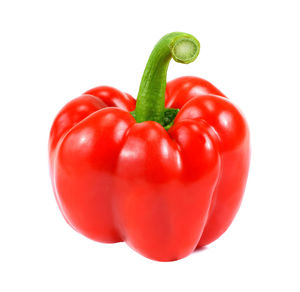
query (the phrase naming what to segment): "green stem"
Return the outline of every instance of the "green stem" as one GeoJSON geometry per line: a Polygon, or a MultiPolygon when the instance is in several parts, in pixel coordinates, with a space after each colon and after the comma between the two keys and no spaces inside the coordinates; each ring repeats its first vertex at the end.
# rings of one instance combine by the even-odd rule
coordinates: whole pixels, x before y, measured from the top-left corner
{"type": "Polygon", "coordinates": [[[198,40],[194,37],[192,35],[180,32],[175,32],[168,34],[161,38],[154,48],[149,58],[140,84],[134,116],[137,122],[152,121],[156,121],[164,126],[165,110],[165,100],[166,80],[169,63],[172,57],[177,62],[187,64],[193,62],[197,57],[199,53],[200,47],[198,40]]]}

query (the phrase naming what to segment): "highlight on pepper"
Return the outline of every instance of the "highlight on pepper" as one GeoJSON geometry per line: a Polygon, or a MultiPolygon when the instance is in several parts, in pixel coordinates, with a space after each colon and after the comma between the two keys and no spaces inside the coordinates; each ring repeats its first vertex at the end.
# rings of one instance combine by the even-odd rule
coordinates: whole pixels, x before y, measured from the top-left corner
{"type": "Polygon", "coordinates": [[[240,206],[246,184],[250,160],[249,131],[245,118],[240,111],[224,94],[208,81],[198,77],[186,76],[167,82],[167,72],[170,60],[185,64],[192,62],[197,58],[200,48],[198,40],[190,34],[175,31],[162,37],[153,49],[142,77],[136,101],[130,94],[108,86],[100,86],[87,91],[64,106],[54,120],[49,137],[49,154],[51,181],[57,203],[65,219],[76,231],[93,240],[106,243],[125,242],[136,251],[148,258],[160,261],[171,261],[184,258],[198,248],[209,244],[221,236],[231,224],[240,206]]]}

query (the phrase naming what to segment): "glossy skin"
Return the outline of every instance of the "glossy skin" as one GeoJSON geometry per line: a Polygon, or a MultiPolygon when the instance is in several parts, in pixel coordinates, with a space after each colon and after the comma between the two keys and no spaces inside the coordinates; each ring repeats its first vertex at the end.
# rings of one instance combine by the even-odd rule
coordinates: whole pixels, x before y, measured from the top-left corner
{"type": "Polygon", "coordinates": [[[172,127],[167,131],[158,123],[151,121],[137,123],[128,111],[134,111],[136,101],[129,95],[109,87],[100,87],[90,90],[80,97],[70,102],[60,111],[52,126],[49,143],[50,169],[55,196],[61,211],[67,221],[75,230],[96,241],[111,243],[125,241],[134,249],[146,257],[161,261],[171,261],[185,257],[198,247],[206,245],[217,239],[229,226],[239,208],[246,183],[249,165],[249,132],[245,120],[240,112],[220,91],[207,81],[194,77],[182,77],[168,83],[166,91],[166,107],[181,108],[172,127]]]}

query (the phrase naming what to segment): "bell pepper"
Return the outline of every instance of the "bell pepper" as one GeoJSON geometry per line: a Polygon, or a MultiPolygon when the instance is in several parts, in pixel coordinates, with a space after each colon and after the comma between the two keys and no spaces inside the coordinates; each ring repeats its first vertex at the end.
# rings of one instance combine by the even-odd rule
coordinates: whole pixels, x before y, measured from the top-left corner
{"type": "Polygon", "coordinates": [[[160,261],[178,260],[188,255],[196,249],[212,242],[222,235],[230,225],[239,208],[246,184],[249,165],[249,131],[246,121],[239,109],[220,91],[206,80],[196,77],[181,77],[167,83],[166,79],[169,62],[172,58],[177,62],[185,64],[192,62],[197,58],[200,48],[198,40],[190,34],[175,32],[166,35],[157,43],[150,56],[143,75],[136,102],[131,95],[107,86],[93,88],[65,105],[55,118],[51,129],[49,141],[50,172],[56,200],[65,219],[74,229],[92,240],[107,243],[124,241],[135,250],[148,258],[160,261]]]}

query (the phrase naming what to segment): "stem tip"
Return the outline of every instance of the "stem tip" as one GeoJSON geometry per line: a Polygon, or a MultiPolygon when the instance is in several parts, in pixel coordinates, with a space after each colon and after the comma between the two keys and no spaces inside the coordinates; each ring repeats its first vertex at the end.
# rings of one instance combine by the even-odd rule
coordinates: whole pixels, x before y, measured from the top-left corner
{"type": "Polygon", "coordinates": [[[179,38],[178,40],[174,42],[174,44],[171,49],[173,59],[177,62],[187,64],[193,62],[197,57],[199,53],[200,49],[200,45],[197,39],[193,38],[179,38]]]}

